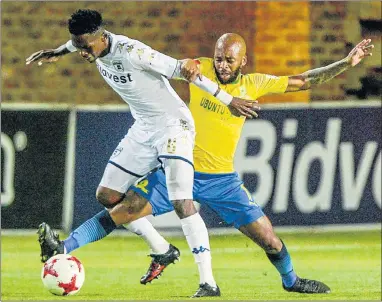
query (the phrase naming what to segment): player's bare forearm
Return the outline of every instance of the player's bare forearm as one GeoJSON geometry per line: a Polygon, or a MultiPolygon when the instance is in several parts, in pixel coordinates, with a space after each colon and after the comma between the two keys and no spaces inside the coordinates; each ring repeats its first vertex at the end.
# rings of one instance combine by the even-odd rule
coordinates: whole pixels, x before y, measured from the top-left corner
{"type": "Polygon", "coordinates": [[[350,67],[353,67],[360,63],[364,58],[372,55],[371,50],[375,47],[371,44],[371,39],[364,39],[353,48],[347,56],[347,57],[339,61],[324,67],[319,68],[307,71],[299,75],[291,76],[288,77],[288,86],[286,91],[296,91],[309,89],[313,86],[321,84],[326,82],[345,71],[350,67]]]}
{"type": "Polygon", "coordinates": [[[326,82],[330,80],[340,74],[346,70],[350,67],[351,67],[350,63],[346,58],[344,59],[324,67],[313,69],[305,72],[301,75],[306,79],[306,83],[309,87],[313,85],[318,85],[326,82]]]}
{"type": "Polygon", "coordinates": [[[60,57],[67,54],[72,52],[66,47],[66,44],[64,44],[55,49],[46,49],[38,51],[29,56],[26,60],[26,65],[30,65],[29,64],[37,61],[39,66],[46,62],[53,62],[57,61],[60,57]]]}
{"type": "Polygon", "coordinates": [[[346,58],[330,65],[310,70],[298,75],[288,77],[288,86],[285,92],[290,92],[310,89],[315,86],[326,82],[348,69],[351,65],[346,58]]]}

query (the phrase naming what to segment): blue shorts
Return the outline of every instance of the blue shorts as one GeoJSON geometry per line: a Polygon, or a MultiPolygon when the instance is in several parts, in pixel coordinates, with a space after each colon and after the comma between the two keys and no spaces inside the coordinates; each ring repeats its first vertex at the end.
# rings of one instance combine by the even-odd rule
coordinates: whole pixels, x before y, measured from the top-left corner
{"type": "MultiPolygon", "coordinates": [[[[194,177],[193,196],[195,201],[208,206],[213,210],[228,224],[232,224],[237,228],[255,221],[264,215],[262,210],[253,200],[251,195],[244,186],[237,173],[221,174],[211,174],[195,172],[194,177]]],[[[154,216],[163,214],[174,210],[173,206],[168,196],[164,171],[160,169],[141,181],[135,186],[129,188],[148,200],[152,206],[154,216]]]]}

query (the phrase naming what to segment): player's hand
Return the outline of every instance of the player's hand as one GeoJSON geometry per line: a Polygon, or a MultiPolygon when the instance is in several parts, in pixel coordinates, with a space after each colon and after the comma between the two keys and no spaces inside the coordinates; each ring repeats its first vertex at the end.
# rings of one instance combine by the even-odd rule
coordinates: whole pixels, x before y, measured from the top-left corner
{"type": "Polygon", "coordinates": [[[258,101],[250,101],[234,97],[228,107],[232,114],[236,116],[244,116],[247,118],[256,118],[258,117],[258,113],[256,112],[260,110],[260,108],[261,107],[257,106],[258,101]]]}
{"type": "Polygon", "coordinates": [[[364,39],[364,40],[357,44],[350,52],[346,58],[350,65],[353,67],[363,60],[362,59],[368,56],[372,56],[371,50],[374,48],[374,45],[369,43],[371,43],[371,39],[364,39]]]}
{"type": "Polygon", "coordinates": [[[200,71],[200,66],[199,68],[200,63],[197,61],[190,59],[184,59],[186,60],[182,60],[182,63],[180,72],[183,77],[190,83],[194,81],[198,78],[201,80],[202,79],[202,75],[200,71]]]}
{"type": "Polygon", "coordinates": [[[55,49],[49,49],[45,50],[41,50],[34,53],[26,59],[26,65],[30,65],[29,64],[37,61],[39,66],[43,65],[42,64],[47,62],[48,63],[54,62],[58,60],[60,56],[56,54],[55,49]]]}

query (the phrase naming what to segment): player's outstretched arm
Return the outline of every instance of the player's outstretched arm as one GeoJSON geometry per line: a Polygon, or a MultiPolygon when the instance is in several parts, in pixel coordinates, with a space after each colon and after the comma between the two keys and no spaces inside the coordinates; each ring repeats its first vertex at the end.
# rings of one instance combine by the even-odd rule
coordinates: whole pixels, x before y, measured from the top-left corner
{"type": "Polygon", "coordinates": [[[68,48],[68,41],[66,44],[62,45],[55,49],[47,49],[38,51],[29,56],[26,60],[26,65],[28,65],[31,63],[38,62],[39,67],[40,66],[44,63],[49,63],[57,61],[58,59],[64,55],[65,55],[74,51],[74,49],[70,49],[70,45],[68,48]]]}
{"type": "Polygon", "coordinates": [[[326,82],[350,68],[355,66],[362,61],[365,57],[372,56],[371,50],[375,47],[371,43],[371,39],[365,39],[357,44],[344,59],[341,60],[327,66],[310,70],[303,73],[299,75],[289,76],[288,82],[288,86],[285,92],[289,92],[309,89],[315,86],[326,82]]]}
{"type": "Polygon", "coordinates": [[[229,108],[232,114],[238,116],[242,115],[249,118],[258,117],[257,111],[260,108],[256,105],[256,101],[246,100],[234,97],[219,88],[218,84],[201,75],[198,62],[191,59],[178,60],[154,50],[142,43],[137,43],[129,52],[128,50],[126,57],[135,68],[146,70],[160,74],[169,79],[184,79],[194,84],[214,96],[229,108]]]}

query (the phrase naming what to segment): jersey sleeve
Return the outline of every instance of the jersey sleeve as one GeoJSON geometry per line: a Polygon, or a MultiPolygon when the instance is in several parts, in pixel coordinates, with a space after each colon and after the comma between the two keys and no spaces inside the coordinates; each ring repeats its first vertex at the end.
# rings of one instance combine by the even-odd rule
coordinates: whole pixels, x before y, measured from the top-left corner
{"type": "MultiPolygon", "coordinates": [[[[205,66],[208,59],[206,58],[194,58],[193,60],[197,62],[199,65],[201,75],[204,76],[211,78],[211,77],[206,75],[205,72],[206,69],[205,66]]],[[[171,78],[173,79],[186,81],[180,73],[181,61],[178,61],[178,65],[172,77],[171,78]]],[[[189,83],[192,84],[194,83],[189,83]]]]}
{"type": "Polygon", "coordinates": [[[150,71],[166,76],[168,78],[172,78],[177,68],[179,63],[176,59],[161,53],[142,43],[136,43],[138,44],[128,45],[127,48],[127,58],[134,67],[138,69],[150,71]]]}
{"type": "Polygon", "coordinates": [[[288,84],[288,77],[286,76],[279,76],[281,77],[265,74],[252,74],[251,76],[251,80],[253,83],[254,87],[253,87],[256,91],[257,98],[265,95],[274,94],[281,94],[285,92],[287,88],[288,84]]]}
{"type": "Polygon", "coordinates": [[[194,59],[200,63],[200,70],[202,74],[212,79],[214,78],[213,75],[214,70],[213,67],[213,60],[209,58],[203,57],[199,57],[199,58],[194,59]]]}
{"type": "Polygon", "coordinates": [[[76,47],[74,47],[71,40],[70,40],[66,42],[65,47],[71,52],[75,52],[77,51],[76,47]]]}

